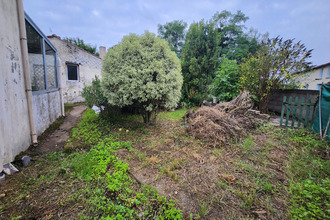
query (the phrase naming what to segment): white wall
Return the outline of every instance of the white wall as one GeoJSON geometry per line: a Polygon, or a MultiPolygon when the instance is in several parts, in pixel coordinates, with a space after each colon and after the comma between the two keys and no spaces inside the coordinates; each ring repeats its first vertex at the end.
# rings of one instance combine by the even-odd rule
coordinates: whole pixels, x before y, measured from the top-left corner
{"type": "Polygon", "coordinates": [[[27,103],[23,70],[19,33],[18,18],[16,1],[0,0],[0,172],[2,169],[2,165],[6,163],[11,162],[18,153],[28,148],[31,142],[27,103]]]}
{"type": "Polygon", "coordinates": [[[81,95],[84,85],[91,85],[93,79],[95,79],[95,74],[101,79],[101,64],[102,60],[98,57],[91,54],[66,42],[55,37],[49,38],[49,39],[56,49],[59,57],[61,61],[61,72],[60,72],[62,80],[61,82],[63,90],[64,103],[70,103],[83,102],[84,100],[81,95]],[[74,63],[79,64],[79,81],[71,81],[67,80],[67,71],[66,62],[74,63]]]}
{"type": "Polygon", "coordinates": [[[306,87],[306,89],[311,90],[318,90],[319,85],[323,83],[324,84],[330,82],[330,76],[328,75],[330,70],[330,64],[323,67],[315,69],[305,74],[298,76],[297,79],[302,85],[306,87]],[[320,72],[323,68],[323,74],[321,79],[320,77],[320,72]]]}

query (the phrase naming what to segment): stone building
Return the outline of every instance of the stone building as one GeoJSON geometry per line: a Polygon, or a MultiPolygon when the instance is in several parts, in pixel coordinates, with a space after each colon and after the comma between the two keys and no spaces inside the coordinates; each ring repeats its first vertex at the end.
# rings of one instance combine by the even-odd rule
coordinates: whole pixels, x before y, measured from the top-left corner
{"type": "Polygon", "coordinates": [[[48,37],[57,50],[61,68],[60,74],[61,76],[61,86],[63,90],[63,97],[65,103],[70,103],[83,102],[84,100],[81,94],[83,89],[85,85],[91,85],[92,81],[97,76],[100,80],[101,76],[101,58],[105,53],[105,47],[100,47],[100,57],[99,57],[84,50],[62,39],[59,36],[53,35],[48,37]]]}
{"type": "Polygon", "coordinates": [[[37,136],[41,134],[53,122],[60,116],[64,114],[64,108],[59,84],[60,79],[56,49],[31,19],[24,12],[22,0],[0,0],[0,108],[0,173],[3,169],[3,165],[12,161],[16,155],[25,150],[32,144],[37,144],[37,136]]]}

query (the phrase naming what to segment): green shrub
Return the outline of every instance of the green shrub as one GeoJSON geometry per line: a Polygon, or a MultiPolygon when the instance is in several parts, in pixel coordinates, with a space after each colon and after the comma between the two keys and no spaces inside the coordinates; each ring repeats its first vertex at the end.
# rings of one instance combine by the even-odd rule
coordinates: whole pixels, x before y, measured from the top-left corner
{"type": "Polygon", "coordinates": [[[175,54],[170,48],[167,42],[146,31],[144,35],[140,36],[133,34],[124,37],[120,43],[108,51],[103,62],[102,73],[102,88],[104,96],[108,99],[109,104],[120,107],[129,106],[135,106],[143,116],[145,123],[150,123],[151,114],[160,108],[168,109],[172,109],[176,107],[181,95],[181,89],[183,80],[181,72],[181,68],[180,61],[175,54]]]}
{"type": "Polygon", "coordinates": [[[224,101],[226,102],[238,96],[240,87],[239,82],[239,66],[236,61],[232,60],[230,60],[227,58],[222,58],[221,60],[221,64],[217,71],[210,90],[211,94],[217,97],[219,101],[224,101]]]}

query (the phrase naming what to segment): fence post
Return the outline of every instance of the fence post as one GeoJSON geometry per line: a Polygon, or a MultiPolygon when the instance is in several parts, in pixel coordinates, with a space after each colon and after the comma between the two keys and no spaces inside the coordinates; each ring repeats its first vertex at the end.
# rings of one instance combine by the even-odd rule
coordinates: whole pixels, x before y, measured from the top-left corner
{"type": "MultiPolygon", "coordinates": [[[[296,126],[300,127],[301,121],[303,120],[302,115],[303,117],[303,111],[305,103],[305,99],[303,96],[301,99],[300,107],[299,114],[298,118],[299,116],[298,125],[296,126]]],[[[306,127],[305,125],[304,127],[306,127]]]]}
{"type": "MultiPolygon", "coordinates": [[[[291,109],[287,108],[287,112],[285,126],[288,127],[289,118],[290,114],[290,110],[291,109]]],[[[288,105],[291,106],[292,98],[293,97],[289,97],[288,105]]]]}
{"type": "Polygon", "coordinates": [[[287,98],[288,97],[284,96],[282,105],[282,109],[280,121],[280,126],[282,126],[284,113],[285,111],[285,103],[287,98]]]}

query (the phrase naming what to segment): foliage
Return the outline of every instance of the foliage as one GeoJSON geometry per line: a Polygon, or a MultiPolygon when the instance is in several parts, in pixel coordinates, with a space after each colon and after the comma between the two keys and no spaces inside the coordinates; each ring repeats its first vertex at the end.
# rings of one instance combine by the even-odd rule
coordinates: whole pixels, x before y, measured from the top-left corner
{"type": "Polygon", "coordinates": [[[85,85],[82,92],[82,97],[86,100],[84,101],[85,105],[86,105],[91,108],[91,107],[95,105],[98,106],[104,106],[107,104],[107,100],[105,96],[104,98],[102,91],[101,90],[101,83],[100,79],[96,76],[95,75],[95,79],[92,80],[92,85],[88,86],[85,85]]]}
{"type": "Polygon", "coordinates": [[[199,22],[191,24],[187,33],[185,40],[185,44],[183,49],[182,62],[182,70],[184,78],[183,91],[183,96],[184,100],[188,100],[196,105],[200,105],[207,95],[208,87],[211,83],[213,78],[215,75],[215,71],[219,64],[218,58],[220,54],[220,48],[218,47],[219,37],[216,32],[214,26],[213,22],[206,22],[203,20],[199,22]]]}
{"type": "Polygon", "coordinates": [[[182,20],[175,20],[162,25],[158,24],[158,37],[159,37],[166,40],[169,44],[171,48],[171,50],[175,52],[180,59],[182,56],[182,49],[184,44],[185,32],[187,25],[187,23],[182,20]]]}
{"type": "Polygon", "coordinates": [[[330,214],[329,210],[330,204],[330,163],[329,156],[330,142],[318,140],[318,135],[314,133],[310,130],[302,129],[297,130],[293,129],[288,129],[279,135],[280,140],[287,145],[289,154],[288,175],[289,177],[291,201],[291,214],[293,219],[330,219],[330,214]]]}
{"type": "Polygon", "coordinates": [[[239,95],[239,87],[240,89],[239,80],[239,66],[235,60],[230,60],[227,58],[222,58],[220,67],[219,67],[210,89],[211,94],[217,97],[219,99],[218,100],[226,102],[231,100],[239,95]]]}
{"type": "Polygon", "coordinates": [[[255,53],[259,46],[258,42],[256,37],[252,37],[244,33],[243,31],[245,27],[244,24],[249,18],[243,13],[240,10],[235,14],[225,10],[220,13],[216,11],[215,15],[211,19],[215,26],[217,32],[220,36],[220,40],[219,45],[221,49],[221,53],[220,56],[225,56],[229,59],[239,61],[244,58],[248,56],[249,53],[255,53]]]}
{"type": "Polygon", "coordinates": [[[183,95],[182,99],[186,102],[198,105],[208,96],[209,87],[212,82],[217,70],[220,65],[220,58],[224,56],[231,60],[235,60],[239,62],[250,53],[255,53],[259,46],[257,38],[244,33],[243,31],[245,27],[243,24],[248,18],[239,10],[235,15],[227,11],[223,11],[220,13],[218,12],[208,21],[201,20],[200,22],[195,22],[191,24],[186,35],[185,42],[182,53],[182,70],[184,78],[183,91],[183,95]]]}
{"type": "MultiPolygon", "coordinates": [[[[101,212],[102,219],[153,219],[157,217],[157,219],[182,219],[181,211],[175,208],[175,201],[167,201],[166,197],[160,196],[154,188],[147,186],[138,187],[134,186],[135,183],[128,173],[129,165],[121,161],[116,155],[116,150],[124,148],[132,151],[132,144],[129,142],[120,142],[110,135],[109,123],[97,115],[91,110],[87,110],[77,128],[74,128],[72,137],[68,142],[79,142],[86,146],[91,146],[90,151],[83,152],[79,151],[71,154],[63,165],[64,169],[72,171],[70,173],[92,185],[96,184],[96,188],[87,188],[83,189],[83,194],[89,196],[88,202],[92,211],[96,213],[101,212]]],[[[81,198],[80,194],[77,199],[81,198]]]]}
{"type": "Polygon", "coordinates": [[[150,123],[151,113],[160,108],[171,109],[176,107],[181,95],[182,79],[180,62],[175,53],[171,51],[166,41],[155,37],[155,35],[146,31],[144,35],[140,36],[133,34],[124,37],[118,45],[109,50],[104,59],[102,71],[102,87],[104,96],[108,99],[109,104],[121,107],[133,105],[137,107],[144,119],[145,123],[150,123]]]}
{"type": "Polygon", "coordinates": [[[330,205],[330,179],[328,178],[323,180],[322,179],[322,183],[318,184],[308,179],[304,180],[296,185],[292,184],[290,185],[292,190],[293,198],[291,201],[293,204],[291,208],[291,213],[294,219],[329,219],[330,217],[329,209],[330,205]]]}
{"type": "Polygon", "coordinates": [[[93,45],[83,42],[85,41],[79,38],[80,37],[74,38],[70,37],[66,37],[62,39],[70,43],[75,45],[80,48],[85,50],[97,56],[99,56],[99,53],[97,51],[97,47],[95,46],[91,46],[93,45]]]}
{"type": "Polygon", "coordinates": [[[311,55],[311,50],[307,50],[302,42],[294,43],[294,39],[284,40],[281,38],[277,37],[263,42],[260,49],[255,53],[257,54],[251,56],[242,63],[240,71],[241,73],[240,83],[244,89],[248,89],[253,96],[254,94],[254,100],[262,113],[266,113],[268,109],[268,104],[273,93],[278,89],[284,89],[289,86],[294,73],[298,73],[307,70],[310,64],[307,60],[311,55]]]}

